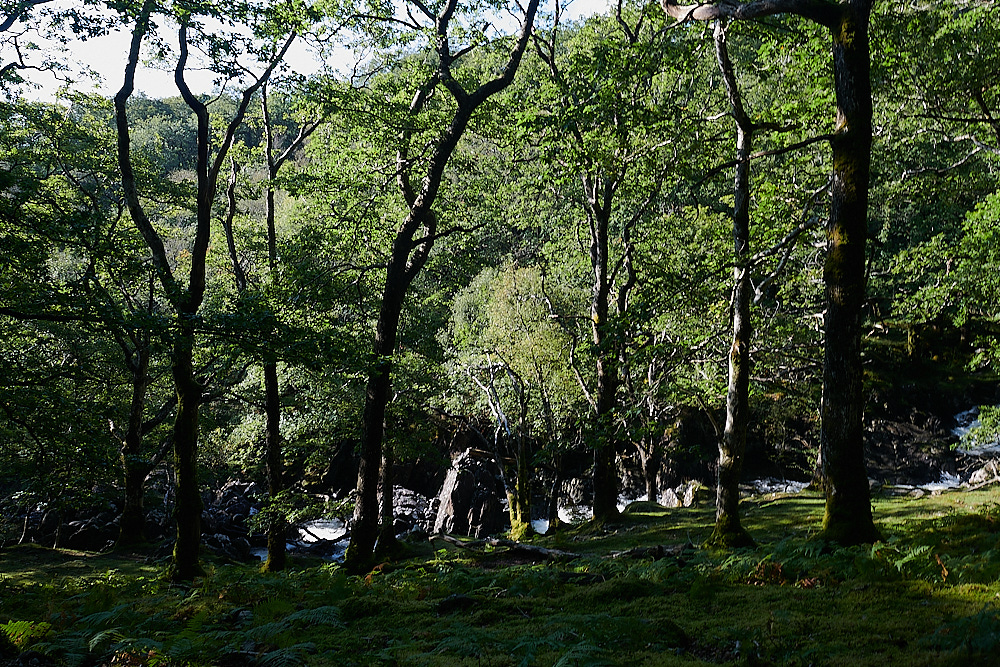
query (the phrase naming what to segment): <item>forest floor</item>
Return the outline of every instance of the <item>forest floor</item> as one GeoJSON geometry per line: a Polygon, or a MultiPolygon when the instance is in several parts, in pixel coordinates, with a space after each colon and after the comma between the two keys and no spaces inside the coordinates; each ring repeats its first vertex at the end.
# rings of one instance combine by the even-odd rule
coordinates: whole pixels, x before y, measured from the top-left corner
{"type": "Polygon", "coordinates": [[[0,665],[617,665],[1000,665],[1000,487],[911,498],[874,498],[874,509],[886,540],[873,546],[836,548],[813,539],[820,526],[824,501],[815,493],[763,497],[744,502],[745,525],[758,541],[758,548],[715,552],[699,546],[711,531],[711,508],[664,509],[642,503],[613,524],[572,526],[529,541],[547,553],[470,543],[463,546],[438,538],[412,546],[410,559],[380,566],[365,576],[349,576],[336,564],[298,559],[286,573],[262,574],[252,565],[207,562],[208,575],[187,587],[163,581],[164,563],[147,563],[144,554],[98,554],[25,545],[0,550],[0,626],[17,647],[0,645],[0,665]]]}

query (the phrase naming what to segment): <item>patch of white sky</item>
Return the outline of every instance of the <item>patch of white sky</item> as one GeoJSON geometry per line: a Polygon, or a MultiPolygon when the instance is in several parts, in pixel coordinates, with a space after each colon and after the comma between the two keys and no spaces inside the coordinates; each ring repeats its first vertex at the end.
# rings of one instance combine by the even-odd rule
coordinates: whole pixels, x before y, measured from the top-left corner
{"type": "MultiPolygon", "coordinates": [[[[46,101],[57,99],[60,89],[113,96],[122,84],[131,35],[123,30],[114,30],[105,35],[84,40],[72,41],[64,47],[55,41],[35,40],[47,57],[65,62],[69,70],[56,77],[52,73],[28,70],[25,75],[32,83],[21,91],[26,97],[46,101]]],[[[158,65],[144,58],[135,76],[135,92],[150,98],[164,98],[178,95],[172,69],[166,65],[158,65]]],[[[324,61],[317,49],[304,39],[298,39],[292,46],[284,60],[289,70],[306,75],[316,73],[324,67],[324,61]]],[[[199,68],[192,49],[192,65],[186,70],[185,81],[195,93],[213,93],[219,90],[218,75],[203,67],[199,68]]],[[[562,20],[576,20],[609,10],[609,0],[571,0],[562,4],[562,20]]],[[[347,48],[343,47],[325,55],[325,66],[336,71],[346,71],[356,62],[356,54],[347,48]]],[[[168,25],[160,25],[160,36],[170,48],[176,49],[176,29],[168,25]]],[[[265,67],[259,65],[247,68],[256,73],[262,71],[265,67]]],[[[498,17],[495,22],[502,25],[508,21],[498,17]]],[[[75,5],[80,0],[71,0],[75,5]]]]}

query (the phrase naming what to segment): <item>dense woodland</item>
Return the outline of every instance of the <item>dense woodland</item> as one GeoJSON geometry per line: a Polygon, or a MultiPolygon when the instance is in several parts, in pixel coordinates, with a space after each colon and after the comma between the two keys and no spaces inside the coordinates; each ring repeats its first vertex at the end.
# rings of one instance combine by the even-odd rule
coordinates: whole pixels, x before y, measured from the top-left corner
{"type": "MultiPolygon", "coordinates": [[[[305,520],[340,518],[351,533],[343,564],[299,571],[304,590],[357,586],[412,555],[414,533],[426,543],[433,526],[400,522],[406,497],[428,503],[461,465],[486,499],[470,511],[501,513],[501,523],[444,530],[487,537],[526,558],[562,559],[576,548],[565,531],[616,531],[642,510],[688,532],[669,557],[679,562],[731,551],[726,567],[755,584],[829,582],[854,577],[864,554],[901,577],[919,560],[929,580],[951,582],[941,550],[880,552],[899,530],[871,485],[921,484],[955,471],[955,450],[994,442],[1000,432],[1000,9],[988,0],[919,3],[906,0],[790,0],[694,5],[620,2],[589,18],[568,20],[560,4],[490,2],[306,3],[298,0],[161,3],[5,2],[0,65],[0,560],[29,544],[148,556],[163,571],[149,579],[235,591],[214,560],[234,553],[220,538],[219,498],[236,501],[245,542],[266,546],[265,573],[288,568],[287,546],[305,520]],[[85,43],[111,29],[131,37],[114,96],[89,93],[60,44],[85,43]],[[808,482],[815,504],[756,530],[743,519],[740,484],[761,476],[808,482]],[[833,559],[820,574],[746,567],[741,555],[782,538],[780,526],[803,526],[833,559]],[[667,515],[656,505],[693,480],[706,485],[697,515],[667,515]],[[178,95],[156,100],[136,91],[147,65],[173,72],[178,95]],[[310,73],[294,72],[285,55],[297,43],[309,44],[323,64],[310,73]],[[33,86],[47,76],[65,82],[55,102],[37,101],[33,86]],[[217,80],[211,93],[191,90],[188,77],[208,69],[217,80]],[[978,411],[974,427],[954,436],[955,413],[978,411]],[[939,463],[913,473],[913,460],[930,452],[939,463]]],[[[94,635],[85,656],[52,650],[45,659],[80,664],[214,663],[212,656],[171,649],[94,635]]],[[[602,639],[593,648],[497,648],[517,664],[610,664],[602,639]]],[[[303,624],[337,625],[350,604],[316,607],[307,596],[274,616],[287,633],[303,624]]],[[[256,664],[297,664],[311,650],[273,639],[257,639],[256,664]]],[[[619,573],[594,566],[537,586],[612,585],[619,573]]],[[[462,609],[478,600],[437,582],[416,598],[462,609]]],[[[32,620],[3,608],[7,635],[30,647],[32,620]]],[[[607,592],[616,601],[672,590],[671,574],[647,574],[653,589],[607,592]]],[[[743,641],[693,650],[698,661],[736,661],[743,641]]],[[[296,584],[276,578],[265,599],[294,598],[296,584]]],[[[996,549],[996,506],[983,517],[988,553],[996,549]]],[[[412,659],[383,646],[360,663],[412,659]]],[[[990,611],[992,645],[933,646],[991,652],[1000,620],[990,611]]],[[[755,641],[764,665],[789,661],[755,641]]],[[[460,555],[483,545],[445,536],[460,555]]],[[[209,623],[209,607],[174,620],[209,623]]],[[[640,541],[619,546],[636,552],[664,546],[640,541]]],[[[456,664],[494,654],[457,654],[456,664]]],[[[990,568],[976,581],[996,587],[990,568]]]]}

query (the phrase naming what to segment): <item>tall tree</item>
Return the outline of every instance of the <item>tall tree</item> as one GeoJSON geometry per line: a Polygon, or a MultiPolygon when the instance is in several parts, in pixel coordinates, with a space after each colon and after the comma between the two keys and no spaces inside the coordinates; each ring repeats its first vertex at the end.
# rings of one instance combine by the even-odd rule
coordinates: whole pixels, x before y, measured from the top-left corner
{"type": "Polygon", "coordinates": [[[553,179],[559,181],[583,215],[587,229],[591,292],[589,324],[594,375],[590,388],[578,374],[595,419],[589,436],[594,448],[594,519],[605,520],[618,516],[618,478],[616,456],[622,435],[620,393],[628,363],[630,302],[639,277],[635,265],[635,237],[639,223],[652,216],[666,175],[674,170],[672,139],[661,132],[669,115],[683,123],[683,111],[659,95],[664,63],[672,60],[666,52],[672,48],[661,23],[644,11],[619,3],[613,16],[595,17],[565,34],[558,21],[544,36],[536,36],[536,50],[548,69],[549,87],[543,91],[536,117],[529,117],[529,128],[539,135],[533,139],[554,170],[553,179]]]}
{"type": "Polygon", "coordinates": [[[728,355],[728,382],[725,425],[719,448],[715,528],[709,542],[732,547],[753,545],[753,540],[741,525],[739,510],[739,483],[749,423],[750,346],[753,333],[750,310],[752,301],[750,228],[751,158],[755,127],[745,108],[727,46],[727,37],[723,20],[716,20],[714,32],[717,59],[732,109],[736,127],[736,161],[733,204],[734,282],[731,300],[732,345],[728,355]]]}
{"type": "MultiPolygon", "coordinates": [[[[350,543],[344,563],[353,570],[363,570],[372,563],[379,526],[378,492],[379,472],[382,460],[385,415],[390,396],[392,370],[401,313],[408,288],[425,264],[436,239],[443,231],[438,229],[438,216],[434,209],[448,162],[474,114],[487,100],[512,82],[529,39],[539,0],[530,0],[524,8],[519,34],[498,74],[469,90],[456,74],[455,68],[462,57],[476,46],[476,42],[453,53],[452,21],[460,7],[458,0],[447,0],[436,15],[424,3],[416,2],[409,8],[412,23],[419,19],[430,23],[433,49],[437,60],[427,79],[419,83],[409,108],[410,115],[417,118],[439,87],[451,95],[453,107],[444,130],[426,147],[419,149],[411,145],[414,135],[413,128],[406,128],[400,133],[396,164],[396,180],[407,211],[394,236],[383,287],[374,340],[373,355],[366,386],[356,503],[350,543]],[[413,180],[413,171],[419,165],[424,171],[419,186],[413,180]],[[430,157],[424,162],[419,159],[418,150],[428,151],[430,157]]],[[[397,20],[387,16],[386,21],[397,20]]]]}
{"type": "MultiPolygon", "coordinates": [[[[251,282],[259,284],[277,280],[280,268],[278,250],[276,216],[276,200],[278,176],[282,168],[304,145],[306,141],[322,123],[326,112],[321,108],[308,113],[299,125],[296,134],[278,145],[278,127],[272,111],[268,82],[260,87],[261,122],[264,135],[264,161],[266,165],[264,228],[266,258],[255,276],[252,266],[247,266],[237,245],[234,221],[239,211],[237,191],[241,167],[235,157],[231,159],[231,175],[227,189],[227,209],[222,224],[237,292],[240,297],[250,297],[251,282]]],[[[284,461],[281,434],[281,403],[278,367],[280,352],[277,336],[262,333],[261,340],[253,341],[262,354],[263,388],[263,405],[265,417],[264,452],[269,494],[273,502],[285,488],[283,476],[284,461]]],[[[274,572],[283,570],[286,563],[286,537],[287,523],[281,512],[270,512],[267,527],[267,557],[262,569],[274,572]]]]}
{"type": "Polygon", "coordinates": [[[786,13],[801,16],[830,29],[837,108],[835,129],[830,139],[833,156],[832,206],[827,226],[828,245],[824,273],[826,299],[823,392],[821,415],[821,452],[826,498],[823,537],[843,544],[866,543],[881,539],[872,516],[868,479],[864,461],[863,409],[864,405],[861,354],[862,309],[866,288],[865,254],[868,229],[867,215],[872,141],[872,100],[869,43],[869,23],[873,0],[847,0],[837,3],[824,0],[762,0],[741,4],[714,4],[680,5],[673,0],[663,0],[663,9],[677,21],[724,19],[746,20],[786,13]]]}
{"type": "MultiPolygon", "coordinates": [[[[175,83],[185,102],[197,119],[196,139],[197,147],[195,217],[195,234],[190,250],[187,284],[177,278],[174,265],[167,253],[161,234],[153,224],[142,201],[133,165],[127,103],[132,94],[143,41],[151,29],[153,14],[162,11],[153,0],[146,0],[135,18],[123,85],[115,97],[118,156],[124,194],[130,215],[151,252],[153,265],[174,314],[172,372],[177,399],[176,414],[173,429],[174,463],[177,483],[175,516],[177,523],[177,535],[172,558],[171,577],[176,580],[189,581],[202,572],[198,556],[200,542],[202,505],[197,476],[197,459],[199,408],[202,401],[202,385],[195,373],[194,355],[197,344],[198,315],[206,292],[206,263],[218,178],[239,128],[255,94],[278,66],[297,35],[293,29],[272,49],[263,49],[256,54],[263,60],[263,73],[250,76],[250,83],[243,91],[234,114],[226,125],[213,158],[209,107],[190,90],[186,78],[192,35],[202,27],[199,15],[183,9],[175,18],[178,25],[178,52],[174,73],[175,83]]],[[[245,75],[246,70],[231,63],[217,63],[227,73],[245,75]]],[[[233,25],[247,6],[241,6],[229,17],[220,17],[233,25]]],[[[221,45],[223,37],[200,33],[201,39],[221,45]]]]}

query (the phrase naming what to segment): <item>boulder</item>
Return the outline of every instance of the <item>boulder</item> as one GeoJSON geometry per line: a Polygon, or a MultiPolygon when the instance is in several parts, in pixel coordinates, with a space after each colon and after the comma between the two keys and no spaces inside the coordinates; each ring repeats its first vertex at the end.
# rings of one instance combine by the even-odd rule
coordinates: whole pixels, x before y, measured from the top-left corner
{"type": "Polygon", "coordinates": [[[433,528],[437,514],[433,500],[411,489],[396,486],[393,490],[394,531],[397,535],[408,532],[416,528],[425,532],[429,532],[433,528]]]}
{"type": "Polygon", "coordinates": [[[671,488],[667,488],[660,494],[659,504],[668,508],[678,508],[682,506],[682,502],[675,491],[671,488]]]}
{"type": "Polygon", "coordinates": [[[1000,481],[1000,461],[995,459],[989,461],[982,467],[974,471],[970,476],[968,480],[968,484],[974,487],[1000,481]]]}
{"type": "Polygon", "coordinates": [[[691,480],[675,488],[675,492],[684,507],[697,507],[712,500],[712,494],[709,488],[697,480],[691,480]]]}
{"type": "Polygon", "coordinates": [[[62,547],[87,551],[102,551],[112,546],[118,535],[118,527],[112,523],[73,521],[66,525],[67,535],[61,542],[62,547]]]}
{"type": "Polygon", "coordinates": [[[472,450],[467,450],[454,459],[438,495],[439,506],[433,528],[434,533],[442,532],[480,537],[503,532],[509,525],[507,514],[504,506],[506,498],[498,467],[494,461],[472,455],[472,450]]]}

